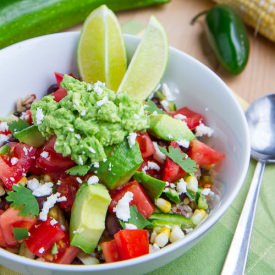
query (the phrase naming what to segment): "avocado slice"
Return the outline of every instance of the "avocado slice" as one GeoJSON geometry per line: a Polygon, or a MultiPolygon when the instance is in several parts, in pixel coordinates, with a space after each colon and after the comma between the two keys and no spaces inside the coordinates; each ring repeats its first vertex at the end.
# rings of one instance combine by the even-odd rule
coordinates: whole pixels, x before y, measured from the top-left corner
{"type": "Polygon", "coordinates": [[[13,134],[15,138],[19,140],[21,142],[34,147],[38,147],[42,146],[45,142],[46,140],[39,131],[37,127],[38,126],[32,125],[20,131],[16,132],[13,134]]]}
{"type": "Polygon", "coordinates": [[[99,178],[101,182],[105,184],[108,188],[112,190],[125,183],[131,178],[135,171],[136,171],[143,161],[140,151],[139,146],[137,143],[130,148],[128,143],[125,139],[122,143],[112,146],[105,148],[105,152],[108,159],[104,162],[103,161],[99,163],[99,168],[95,169],[94,170],[96,174],[99,178]]]}
{"type": "Polygon", "coordinates": [[[101,184],[95,184],[89,185],[85,183],[81,185],[78,191],[72,208],[70,226],[70,235],[71,245],[78,247],[86,253],[92,253],[96,247],[101,236],[105,228],[105,219],[108,206],[111,201],[111,198],[105,186],[101,184]]]}
{"type": "Polygon", "coordinates": [[[168,115],[164,114],[158,114],[156,115],[151,115],[149,118],[149,132],[153,135],[164,140],[170,141],[172,140],[176,141],[185,140],[192,141],[195,137],[191,130],[188,127],[185,122],[182,121],[178,119],[175,119],[168,115]]]}
{"type": "Polygon", "coordinates": [[[155,199],[159,198],[162,193],[164,189],[166,184],[165,182],[155,178],[148,175],[143,172],[135,172],[134,176],[133,176],[135,180],[137,180],[144,188],[148,193],[149,197],[154,201],[155,199]]]}

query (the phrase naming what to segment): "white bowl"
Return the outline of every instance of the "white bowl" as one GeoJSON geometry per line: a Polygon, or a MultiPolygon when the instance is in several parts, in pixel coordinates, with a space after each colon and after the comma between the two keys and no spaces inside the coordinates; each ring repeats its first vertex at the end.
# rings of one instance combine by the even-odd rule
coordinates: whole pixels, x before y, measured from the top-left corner
{"type": "MultiPolygon", "coordinates": [[[[11,253],[0,248],[0,264],[22,273],[36,275],[89,273],[105,275],[142,274],[166,264],[181,255],[193,246],[221,217],[231,204],[238,193],[244,180],[249,163],[250,150],[247,126],[243,112],[229,89],[220,78],[204,65],[186,54],[171,47],[169,63],[163,81],[172,87],[180,91],[176,100],[178,107],[186,105],[205,116],[209,125],[214,129],[214,135],[210,142],[215,148],[225,153],[226,158],[222,165],[217,178],[222,184],[222,192],[220,204],[213,210],[206,221],[183,239],[162,249],[158,252],[130,260],[115,263],[92,266],[61,265],[46,263],[25,258],[11,253]]],[[[41,97],[45,94],[47,87],[54,82],[54,72],[70,73],[77,74],[75,58],[79,32],[69,32],[44,36],[28,40],[9,47],[0,51],[0,117],[6,116],[11,110],[18,98],[34,93],[41,97]]],[[[140,39],[136,37],[126,35],[125,39],[129,56],[131,56],[140,39]]]]}

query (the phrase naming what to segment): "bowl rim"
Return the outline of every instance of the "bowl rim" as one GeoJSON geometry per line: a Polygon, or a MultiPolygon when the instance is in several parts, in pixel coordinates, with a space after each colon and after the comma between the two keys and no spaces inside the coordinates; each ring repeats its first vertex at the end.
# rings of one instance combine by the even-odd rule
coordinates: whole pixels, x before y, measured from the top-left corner
{"type": "MultiPolygon", "coordinates": [[[[179,249],[183,246],[187,246],[201,236],[202,236],[216,224],[224,214],[227,209],[228,209],[239,192],[244,182],[250,161],[250,145],[248,128],[244,113],[239,103],[229,87],[224,82],[221,78],[205,65],[190,55],[182,51],[170,46],[169,48],[169,52],[173,52],[180,55],[206,70],[208,74],[223,86],[226,96],[233,101],[236,109],[239,114],[241,119],[239,122],[243,127],[246,147],[244,148],[245,158],[243,165],[243,169],[240,177],[237,181],[236,187],[232,192],[231,196],[223,203],[219,205],[219,209],[216,211],[197,228],[181,240],[165,247],[159,251],[132,259],[118,262],[95,265],[81,265],[59,264],[39,261],[27,258],[13,253],[1,248],[0,251],[0,258],[7,259],[22,265],[32,267],[55,271],[74,271],[78,272],[97,271],[106,271],[119,269],[141,264],[163,257],[171,252],[179,249]]],[[[17,43],[0,50],[0,56],[5,55],[7,51],[18,49],[23,46],[26,47],[36,41],[43,40],[48,40],[49,38],[73,36],[78,36],[81,31],[73,31],[69,32],[63,32],[45,35],[33,38],[23,41],[17,43]]],[[[134,35],[124,34],[124,38],[127,40],[134,40],[136,44],[142,39],[134,35]]]]}

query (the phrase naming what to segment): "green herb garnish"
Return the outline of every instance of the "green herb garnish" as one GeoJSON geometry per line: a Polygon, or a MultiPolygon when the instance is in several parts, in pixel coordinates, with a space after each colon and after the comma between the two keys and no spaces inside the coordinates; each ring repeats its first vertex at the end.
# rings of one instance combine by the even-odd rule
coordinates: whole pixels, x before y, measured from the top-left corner
{"type": "Polygon", "coordinates": [[[25,217],[29,216],[33,217],[38,215],[39,211],[39,207],[38,203],[36,199],[33,195],[31,190],[28,189],[21,184],[19,182],[19,185],[14,184],[13,187],[13,191],[7,192],[8,196],[6,198],[7,201],[11,202],[11,207],[13,207],[19,210],[20,210],[19,215],[25,217]]]}
{"type": "Polygon", "coordinates": [[[151,114],[156,112],[158,114],[165,114],[165,112],[156,105],[152,100],[148,100],[147,102],[146,100],[145,106],[145,110],[150,113],[151,113],[151,114]]]}
{"type": "Polygon", "coordinates": [[[23,240],[28,238],[28,229],[26,228],[14,227],[12,228],[14,236],[14,237],[16,241],[23,240]]]}
{"type": "Polygon", "coordinates": [[[78,165],[76,166],[75,166],[67,170],[66,171],[67,174],[72,175],[84,176],[85,175],[89,172],[90,168],[88,165],[78,165]]]}
{"type": "Polygon", "coordinates": [[[13,134],[16,132],[18,132],[30,126],[25,120],[20,119],[17,121],[12,121],[12,122],[8,124],[9,128],[9,130],[11,130],[13,134]]]}
{"type": "Polygon", "coordinates": [[[182,168],[185,172],[189,173],[193,173],[197,171],[197,169],[196,162],[188,157],[187,155],[178,148],[174,148],[173,146],[169,146],[167,152],[167,149],[159,146],[160,151],[167,156],[182,168]]]}

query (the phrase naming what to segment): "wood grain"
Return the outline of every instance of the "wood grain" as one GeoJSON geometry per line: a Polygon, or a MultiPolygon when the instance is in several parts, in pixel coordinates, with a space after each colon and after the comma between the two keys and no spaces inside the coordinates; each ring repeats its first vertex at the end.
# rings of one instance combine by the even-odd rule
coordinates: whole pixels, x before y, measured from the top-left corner
{"type": "Polygon", "coordinates": [[[191,26],[190,22],[194,15],[203,10],[211,8],[214,4],[211,0],[173,0],[168,4],[157,7],[156,6],[144,9],[117,13],[121,23],[134,19],[146,24],[152,14],[157,17],[166,29],[169,39],[171,45],[187,53],[196,58],[216,72],[237,94],[249,102],[264,94],[275,92],[275,43],[269,41],[260,35],[255,37],[253,29],[248,28],[250,43],[250,52],[249,61],[244,71],[239,76],[231,76],[221,68],[211,50],[205,37],[203,17],[195,25],[191,26]]]}

